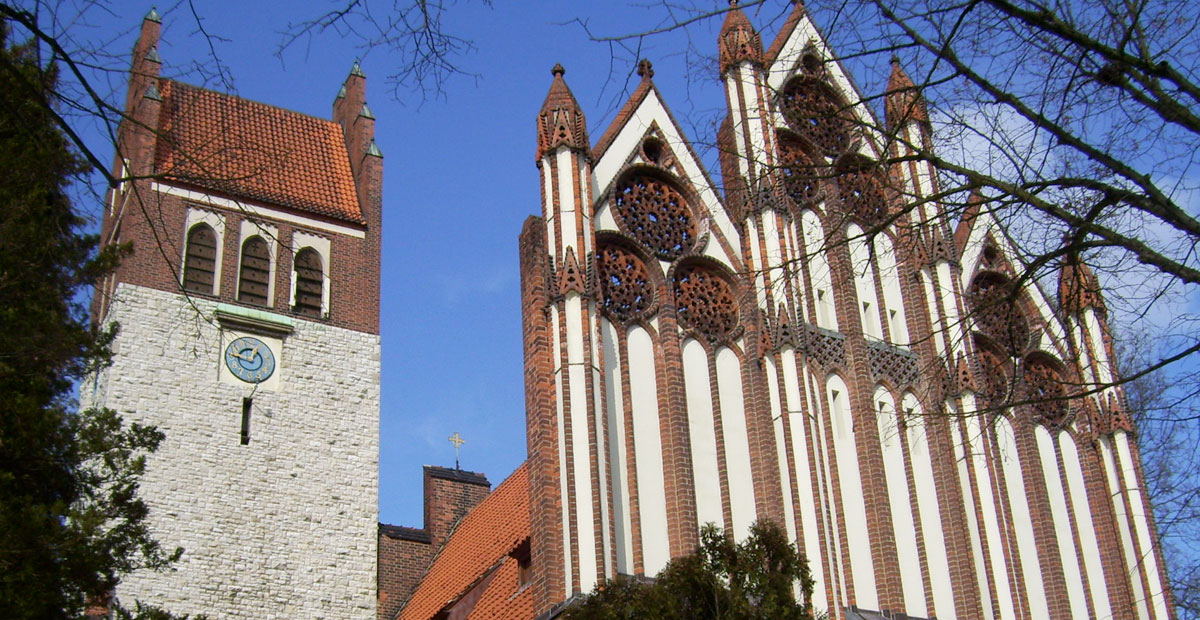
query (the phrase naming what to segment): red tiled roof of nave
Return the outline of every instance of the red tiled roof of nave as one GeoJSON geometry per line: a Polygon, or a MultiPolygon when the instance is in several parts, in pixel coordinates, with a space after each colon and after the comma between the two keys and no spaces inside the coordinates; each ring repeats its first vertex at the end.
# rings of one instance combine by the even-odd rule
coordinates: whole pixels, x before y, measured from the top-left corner
{"type": "Polygon", "coordinates": [[[492,569],[502,571],[496,574],[470,616],[495,620],[532,619],[533,605],[530,590],[517,594],[515,571],[509,580],[507,572],[515,569],[517,562],[504,558],[529,538],[531,529],[527,465],[522,464],[482,502],[461,520],[399,615],[399,620],[429,620],[449,604],[457,600],[492,569]]]}
{"type": "Polygon", "coordinates": [[[159,125],[160,137],[155,158],[158,174],[200,188],[358,223],[364,223],[341,126],[334,122],[170,80],[161,80],[160,94],[162,101],[159,125]]]}
{"type": "Polygon", "coordinates": [[[519,568],[517,559],[509,557],[505,559],[488,585],[487,589],[478,600],[465,620],[527,620],[534,617],[533,592],[531,587],[518,590],[519,568]]]}

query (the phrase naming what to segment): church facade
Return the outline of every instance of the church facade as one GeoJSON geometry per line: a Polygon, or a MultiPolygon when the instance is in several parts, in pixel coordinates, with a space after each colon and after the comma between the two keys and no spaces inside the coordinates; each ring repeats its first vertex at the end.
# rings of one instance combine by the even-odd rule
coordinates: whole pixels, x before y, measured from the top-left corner
{"type": "Polygon", "coordinates": [[[887,87],[885,135],[819,32],[799,4],[769,49],[737,6],[729,12],[717,43],[729,114],[718,135],[722,186],[703,167],[654,84],[649,63],[640,66],[641,84],[595,144],[559,66],[537,123],[543,212],[525,222],[521,243],[533,596],[537,613],[620,574],[653,576],[671,559],[697,548],[699,527],[711,522],[740,539],[757,519],[781,522],[814,571],[814,607],[838,618],[857,612],[924,618],[1173,618],[1132,429],[1115,378],[1114,354],[1097,282],[1083,263],[1067,260],[1055,301],[1035,286],[1017,287],[1021,269],[1008,238],[980,195],[960,214],[945,213],[933,168],[909,156],[933,144],[924,102],[896,61],[887,87]]]}
{"type": "Polygon", "coordinates": [[[97,289],[92,309],[97,323],[119,322],[112,366],[82,388],[84,401],[118,410],[127,423],[155,424],[167,437],[149,458],[140,492],[151,510],[147,521],[156,539],[187,551],[171,571],[137,572],[125,578],[115,595],[129,607],[136,598],[178,613],[220,618],[312,618],[371,620],[376,616],[376,539],[378,526],[379,286],[382,158],[373,141],[374,120],[365,104],[365,77],[355,64],[335,102],[332,122],[160,78],[159,18],[153,11],[144,21],[136,44],[114,175],[133,179],[110,191],[102,225],[105,242],[132,242],[136,251],[97,289]]]}
{"type": "Polygon", "coordinates": [[[129,181],[110,192],[102,230],[106,242],[133,241],[138,249],[96,292],[95,320],[121,322],[112,366],[83,389],[85,399],[166,431],[142,484],[155,534],[188,550],[175,572],[132,575],[115,595],[218,618],[307,617],[359,619],[550,618],[604,581],[622,575],[655,576],[670,560],[694,551],[705,523],[743,538],[756,520],[779,522],[813,569],[813,607],[833,618],[1174,618],[1131,425],[1119,388],[1106,310],[1095,276],[1080,261],[1066,261],[1055,300],[1036,286],[1020,287],[1014,249],[982,195],[953,217],[939,201],[936,174],[918,159],[884,165],[933,142],[924,102],[897,62],[890,77],[882,132],[800,3],[767,48],[741,10],[730,10],[717,43],[729,114],[718,135],[722,181],[705,169],[642,62],[637,89],[595,143],[559,66],[536,121],[542,206],[520,233],[528,459],[494,490],[480,473],[426,467],[424,528],[378,525],[379,309],[382,158],[357,64],[335,100],[332,120],[319,119],[160,78],[157,14],[148,15],[136,46],[115,171],[129,181]]]}

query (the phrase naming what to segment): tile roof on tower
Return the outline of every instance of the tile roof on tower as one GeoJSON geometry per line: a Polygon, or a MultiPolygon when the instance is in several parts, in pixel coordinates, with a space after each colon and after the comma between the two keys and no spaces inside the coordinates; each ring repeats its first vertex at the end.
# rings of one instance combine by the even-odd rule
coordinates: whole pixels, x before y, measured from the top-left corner
{"type": "Polygon", "coordinates": [[[529,539],[531,529],[527,464],[522,464],[481,503],[461,520],[399,615],[399,620],[428,620],[459,600],[478,584],[485,588],[467,618],[484,618],[494,620],[528,618],[533,616],[533,602],[530,588],[518,591],[516,558],[510,556],[529,539]]]}
{"type": "Polygon", "coordinates": [[[155,155],[156,171],[167,179],[232,196],[242,197],[357,223],[364,223],[342,129],[338,123],[170,80],[160,80],[162,103],[159,125],[160,134],[155,155]]]}

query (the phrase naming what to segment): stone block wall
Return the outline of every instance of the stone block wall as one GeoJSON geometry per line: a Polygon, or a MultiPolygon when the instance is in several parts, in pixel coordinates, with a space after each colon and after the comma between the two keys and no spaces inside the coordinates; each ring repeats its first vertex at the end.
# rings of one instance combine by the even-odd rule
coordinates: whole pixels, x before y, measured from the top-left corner
{"type": "Polygon", "coordinates": [[[206,614],[211,618],[311,618],[374,620],[378,521],[378,444],[380,345],[379,336],[293,318],[294,332],[283,338],[282,350],[277,352],[278,390],[219,382],[222,336],[213,316],[216,302],[120,283],[107,318],[121,324],[112,367],[81,389],[84,401],[114,407],[127,421],[156,425],[167,437],[150,459],[140,492],[151,508],[149,522],[157,539],[167,548],[182,546],[186,552],[173,571],[164,574],[136,573],[125,580],[116,595],[127,605],[135,599],[165,607],[176,613],[206,614]],[[241,444],[242,402],[252,398],[249,444],[241,444]]]}

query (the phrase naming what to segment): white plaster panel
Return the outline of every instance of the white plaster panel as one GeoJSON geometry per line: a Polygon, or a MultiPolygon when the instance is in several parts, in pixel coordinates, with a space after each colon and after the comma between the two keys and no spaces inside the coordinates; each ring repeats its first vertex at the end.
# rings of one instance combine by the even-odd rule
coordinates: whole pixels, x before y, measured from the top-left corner
{"type": "Polygon", "coordinates": [[[1031,613],[1036,617],[1049,618],[1050,616],[1040,569],[1039,556],[1022,473],[1013,430],[1007,419],[1001,416],[995,422],[997,446],[1000,456],[1018,550],[1021,559],[1023,579],[1031,613]]]}
{"type": "Polygon", "coordinates": [[[700,343],[694,340],[684,342],[682,352],[686,400],[687,405],[698,524],[702,526],[709,522],[723,528],[724,523],[713,406],[711,394],[711,381],[708,368],[708,354],[700,343]]]}
{"type": "MultiPolygon", "coordinates": [[[[744,148],[746,127],[740,118],[730,123],[734,134],[734,150],[736,154],[735,160],[740,174],[745,180],[750,178],[750,162],[747,154],[743,152],[744,148]]],[[[736,70],[725,79],[725,85],[727,96],[732,105],[736,109],[738,105],[738,81],[735,76],[736,70]]]]}
{"type": "Polygon", "coordinates": [[[927,311],[931,320],[935,350],[940,358],[947,359],[947,351],[945,326],[936,305],[936,300],[931,275],[926,267],[917,272],[927,301],[927,311]]]}
{"type": "Polygon", "coordinates": [[[946,333],[949,343],[949,349],[954,356],[963,350],[966,328],[962,323],[958,310],[955,286],[949,263],[944,260],[940,260],[935,264],[945,317],[946,333]]]}
{"type": "Polygon", "coordinates": [[[857,297],[858,309],[865,337],[881,341],[883,337],[879,302],[877,296],[869,249],[862,229],[853,223],[847,226],[846,234],[857,297]]]}
{"type": "Polygon", "coordinates": [[[791,475],[787,453],[786,432],[783,417],[780,412],[782,404],[780,389],[781,380],[773,357],[766,356],[763,361],[767,379],[768,391],[777,455],[777,465],[779,469],[783,496],[785,528],[789,539],[792,543],[798,545],[794,506],[794,497],[792,492],[791,475]]]}
{"type": "Polygon", "coordinates": [[[835,454],[842,504],[842,519],[848,535],[849,561],[858,606],[867,609],[879,609],[873,562],[868,532],[866,513],[850,406],[848,391],[842,379],[836,375],[831,375],[827,382],[827,392],[834,438],[835,454]]]}
{"type": "Polygon", "coordinates": [[[960,489],[964,498],[966,520],[977,582],[981,598],[981,604],[985,618],[994,618],[992,600],[992,592],[986,580],[986,565],[982,549],[983,532],[975,515],[975,502],[974,493],[969,477],[969,464],[968,457],[970,446],[963,427],[953,413],[954,409],[952,402],[945,402],[947,413],[951,421],[953,438],[953,447],[960,489]]]}
{"type": "Polygon", "coordinates": [[[923,410],[913,394],[909,393],[903,397],[901,407],[906,417],[905,439],[907,444],[917,502],[918,516],[921,527],[929,575],[929,583],[935,609],[928,615],[947,620],[953,620],[956,616],[948,555],[945,544],[945,534],[942,528],[938,496],[936,487],[923,410]]]}
{"type": "Polygon", "coordinates": [[[736,540],[740,542],[749,536],[751,525],[756,521],[755,487],[752,473],[748,434],[745,414],[744,397],[740,362],[736,354],[728,348],[722,348],[717,351],[716,361],[717,379],[725,453],[725,462],[729,488],[733,531],[736,540]]]}
{"type": "Polygon", "coordinates": [[[1092,517],[1077,447],[1075,441],[1069,433],[1060,433],[1058,442],[1061,450],[1071,505],[1079,532],[1081,550],[1085,569],[1089,582],[1092,605],[1098,618],[1112,618],[1112,609],[1102,565],[1101,554],[1092,517]]]}
{"type": "Polygon", "coordinates": [[[928,616],[921,570],[914,570],[921,565],[917,544],[916,531],[908,485],[907,469],[894,399],[886,389],[880,386],[876,389],[873,401],[876,408],[876,418],[883,458],[885,479],[888,494],[899,565],[907,569],[900,571],[901,583],[906,613],[919,617],[928,616]]]}
{"type": "Polygon", "coordinates": [[[808,258],[808,265],[815,296],[816,322],[819,327],[836,331],[838,330],[838,322],[832,287],[832,274],[825,254],[826,248],[824,232],[819,219],[812,210],[804,210],[801,215],[801,225],[804,238],[804,250],[808,258]]]}
{"type": "Polygon", "coordinates": [[[616,329],[608,320],[601,318],[601,327],[604,365],[604,381],[607,409],[608,443],[613,502],[616,572],[624,574],[633,574],[633,544],[628,473],[628,457],[626,453],[623,388],[626,378],[621,367],[617,348],[618,336],[616,329]]]}
{"type": "MultiPolygon", "coordinates": [[[[983,431],[978,416],[970,415],[976,411],[974,397],[968,394],[963,397],[965,413],[969,415],[964,426],[967,449],[976,480],[975,492],[978,498],[978,506],[983,515],[982,532],[987,538],[992,575],[995,581],[995,594],[999,607],[1001,620],[1016,619],[1015,601],[1004,554],[1004,548],[1000,534],[999,519],[996,511],[999,501],[992,492],[992,483],[982,436],[983,431]]],[[[987,588],[986,583],[982,587],[987,588]]]]}
{"type": "Polygon", "coordinates": [[[874,241],[874,247],[883,295],[883,313],[888,325],[892,343],[908,347],[909,338],[906,318],[896,257],[890,238],[885,234],[876,234],[874,241]]]}
{"type": "Polygon", "coordinates": [[[557,165],[556,175],[559,197],[558,208],[555,215],[559,223],[562,239],[562,255],[564,259],[567,248],[575,248],[576,258],[582,260],[581,249],[576,246],[578,238],[578,230],[576,218],[576,209],[573,179],[573,156],[569,149],[563,148],[556,151],[557,165]]]}
{"type": "Polygon", "coordinates": [[[556,305],[551,305],[551,329],[554,346],[553,352],[555,373],[555,395],[558,453],[560,478],[561,518],[563,533],[563,552],[565,591],[571,591],[573,579],[573,563],[570,550],[572,538],[570,527],[568,498],[569,482],[567,475],[568,469],[566,442],[566,414],[564,406],[564,374],[561,361],[562,345],[560,336],[561,318],[556,305]]]}
{"type": "Polygon", "coordinates": [[[1066,497],[1059,473],[1056,443],[1049,430],[1039,425],[1035,430],[1035,436],[1041,468],[1046,485],[1049,503],[1066,584],[1068,600],[1071,610],[1072,617],[1086,620],[1089,616],[1087,606],[1083,575],[1077,560],[1078,556],[1068,510],[1066,497]]]}
{"type": "Polygon", "coordinates": [[[1132,589],[1135,607],[1139,620],[1147,620],[1150,616],[1150,610],[1147,604],[1146,596],[1137,567],[1140,561],[1140,557],[1134,547],[1129,515],[1125,508],[1124,501],[1125,492],[1119,479],[1119,469],[1116,462],[1112,443],[1109,438],[1100,437],[1100,445],[1112,503],[1127,567],[1131,567],[1128,574],[1128,580],[1132,589]]]}
{"type": "Polygon", "coordinates": [[[596,583],[595,521],[593,506],[593,490],[591,484],[591,454],[589,432],[589,409],[586,389],[587,367],[583,362],[582,323],[581,297],[576,293],[567,294],[563,316],[567,333],[568,369],[567,373],[570,399],[573,406],[569,414],[573,463],[574,495],[572,499],[576,516],[576,531],[580,589],[584,592],[590,592],[596,583]]]}
{"type": "Polygon", "coordinates": [[[633,416],[637,498],[640,516],[643,563],[647,575],[656,575],[670,559],[669,540],[664,534],[668,529],[663,471],[657,384],[654,365],[653,344],[648,333],[642,327],[632,327],[627,337],[629,352],[630,394],[633,416]]]}
{"type": "Polygon", "coordinates": [[[765,281],[767,268],[758,239],[758,222],[756,218],[747,218],[746,225],[751,264],[747,266],[748,273],[753,274],[754,286],[757,305],[762,309],[766,310],[766,286],[765,281]]]}
{"type": "Polygon", "coordinates": [[[1138,544],[1143,553],[1137,565],[1144,571],[1151,589],[1149,595],[1154,613],[1154,617],[1164,620],[1168,618],[1165,596],[1166,587],[1159,574],[1157,561],[1153,554],[1154,543],[1148,521],[1148,511],[1143,500],[1143,489],[1139,483],[1127,433],[1120,431],[1114,433],[1114,440],[1120,460],[1125,489],[1128,495],[1132,521],[1138,544]]]}
{"type": "Polygon", "coordinates": [[[557,256],[557,229],[556,220],[560,217],[558,213],[558,206],[554,202],[554,180],[553,169],[550,164],[550,153],[542,158],[541,175],[544,207],[545,225],[547,237],[547,247],[551,262],[551,267],[556,267],[555,260],[557,256]]]}
{"type": "Polygon", "coordinates": [[[812,468],[808,456],[809,435],[805,427],[816,417],[806,415],[799,387],[799,378],[795,349],[788,347],[781,352],[781,364],[783,376],[784,393],[789,414],[789,425],[794,453],[793,458],[797,474],[796,483],[800,516],[800,523],[806,558],[811,569],[811,575],[814,580],[814,603],[818,611],[825,609],[826,603],[823,595],[826,589],[822,566],[827,560],[822,557],[816,510],[817,495],[813,492],[811,474],[812,468]]]}
{"type": "Polygon", "coordinates": [[[305,320],[294,320],[294,331],[283,340],[277,390],[255,392],[250,384],[231,385],[219,381],[217,371],[223,356],[220,328],[200,318],[214,312],[216,302],[121,283],[108,316],[122,327],[112,364],[95,395],[96,403],[116,409],[128,423],[155,424],[167,438],[148,460],[140,491],[150,509],[147,523],[153,536],[167,547],[182,546],[186,552],[170,572],[136,571],[124,579],[116,594],[127,604],[136,599],[154,602],[181,614],[205,614],[214,618],[325,618],[331,620],[375,620],[378,516],[378,453],[380,337],[305,320]],[[242,399],[253,394],[250,443],[241,444],[242,399]]]}

